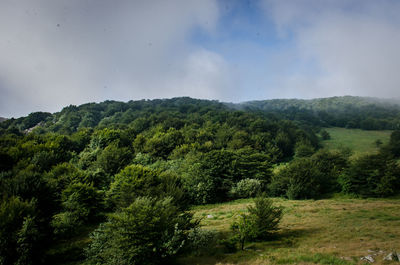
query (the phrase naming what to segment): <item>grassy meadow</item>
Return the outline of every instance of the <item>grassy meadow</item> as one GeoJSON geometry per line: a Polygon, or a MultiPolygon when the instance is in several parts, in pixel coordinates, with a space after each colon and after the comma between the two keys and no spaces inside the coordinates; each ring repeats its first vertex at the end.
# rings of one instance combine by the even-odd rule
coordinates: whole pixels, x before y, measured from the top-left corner
{"type": "MultiPolygon", "coordinates": [[[[194,256],[179,259],[180,264],[246,264],[250,265],[267,264],[363,264],[360,257],[372,254],[375,260],[374,264],[392,264],[382,259],[392,250],[400,251],[400,199],[363,199],[335,198],[324,200],[309,200],[297,201],[274,198],[275,204],[284,208],[284,215],[278,232],[275,238],[267,242],[259,242],[247,243],[244,251],[238,251],[232,254],[227,254],[218,249],[206,256],[194,256]]],[[[233,202],[195,207],[193,210],[197,218],[201,218],[201,224],[203,228],[214,230],[222,234],[230,233],[230,225],[237,214],[246,211],[246,207],[252,203],[251,199],[233,201],[233,202]]]]}
{"type": "Polygon", "coordinates": [[[322,141],[324,147],[330,149],[334,149],[349,148],[353,151],[355,156],[365,153],[373,153],[378,151],[378,148],[375,143],[376,140],[381,140],[383,144],[387,144],[389,142],[391,131],[388,130],[384,131],[369,131],[358,129],[353,129],[339,128],[333,127],[335,128],[324,128],[330,135],[332,139],[322,141]]]}

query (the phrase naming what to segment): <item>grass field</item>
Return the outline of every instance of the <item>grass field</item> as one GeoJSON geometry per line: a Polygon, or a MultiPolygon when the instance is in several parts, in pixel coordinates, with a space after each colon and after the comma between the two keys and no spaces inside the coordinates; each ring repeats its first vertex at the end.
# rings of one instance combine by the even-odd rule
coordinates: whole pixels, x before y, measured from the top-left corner
{"type": "Polygon", "coordinates": [[[379,151],[375,143],[376,140],[380,139],[384,145],[389,142],[391,131],[369,131],[358,129],[332,128],[324,128],[330,135],[332,139],[328,140],[322,141],[324,147],[331,149],[340,149],[344,147],[350,148],[354,153],[354,155],[359,155],[365,153],[373,153],[379,151]]]}
{"type": "MultiPolygon", "coordinates": [[[[244,264],[248,265],[271,264],[363,264],[360,257],[372,254],[375,260],[374,264],[392,264],[382,259],[392,250],[400,251],[400,199],[356,199],[336,198],[338,199],[294,201],[282,199],[274,199],[275,204],[284,207],[284,215],[276,238],[268,242],[261,242],[247,243],[245,250],[230,254],[225,254],[221,251],[216,250],[210,255],[205,256],[180,258],[180,264],[244,264]]],[[[195,216],[202,219],[201,223],[204,228],[215,230],[224,234],[229,233],[231,223],[238,213],[246,211],[246,208],[253,200],[239,200],[228,203],[202,206],[194,208],[195,216]]]]}

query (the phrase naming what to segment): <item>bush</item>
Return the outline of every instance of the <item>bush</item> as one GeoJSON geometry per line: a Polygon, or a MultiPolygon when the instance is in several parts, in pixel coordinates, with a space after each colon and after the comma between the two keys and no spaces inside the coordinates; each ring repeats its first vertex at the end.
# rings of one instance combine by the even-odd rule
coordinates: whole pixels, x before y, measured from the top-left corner
{"type": "Polygon", "coordinates": [[[316,163],[309,158],[301,158],[292,162],[287,166],[278,172],[272,179],[271,183],[269,187],[271,194],[276,196],[280,196],[284,195],[290,199],[301,199],[314,198],[318,197],[321,193],[320,187],[322,178],[321,173],[316,166],[316,163]]]}
{"type": "Polygon", "coordinates": [[[140,197],[135,199],[129,207],[121,209],[121,211],[110,215],[108,222],[101,225],[91,236],[92,241],[86,252],[88,257],[88,264],[117,264],[121,265],[150,264],[161,264],[168,258],[178,253],[182,248],[187,239],[186,235],[189,230],[194,228],[195,224],[191,222],[191,215],[189,214],[180,212],[177,207],[173,205],[171,197],[160,200],[144,197],[140,197]]]}
{"type": "Polygon", "coordinates": [[[248,179],[248,178],[240,181],[231,189],[230,193],[233,198],[245,198],[254,197],[258,195],[261,191],[261,189],[262,185],[260,180],[254,179],[248,179]]]}
{"type": "Polygon", "coordinates": [[[190,231],[187,236],[187,244],[186,242],[185,250],[194,254],[198,256],[201,255],[209,254],[215,251],[216,241],[217,236],[215,231],[211,230],[201,229],[195,228],[190,231]]]}

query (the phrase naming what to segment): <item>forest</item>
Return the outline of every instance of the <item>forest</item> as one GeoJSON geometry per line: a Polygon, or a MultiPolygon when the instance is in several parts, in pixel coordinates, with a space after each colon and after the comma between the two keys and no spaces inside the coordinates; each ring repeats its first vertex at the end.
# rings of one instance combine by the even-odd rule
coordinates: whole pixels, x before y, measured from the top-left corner
{"type": "Polygon", "coordinates": [[[295,100],[260,101],[237,104],[187,98],[160,99],[123,102],[109,101],[66,107],[56,113],[34,112],[25,117],[8,119],[0,123],[0,264],[173,264],[177,258],[194,255],[209,241],[228,252],[244,250],[246,242],[272,239],[284,211],[272,203],[270,197],[280,197],[292,200],[319,199],[338,194],[359,198],[380,198],[398,195],[400,188],[400,106],[363,98],[343,97],[307,101],[295,100]],[[360,128],[366,130],[392,130],[388,144],[380,144],[378,152],[353,157],[350,149],[331,150],[322,147],[321,141],[330,137],[325,127],[360,128]],[[255,204],[248,207],[249,214],[242,214],[232,224],[230,233],[218,236],[218,240],[210,240],[212,233],[202,228],[191,210],[194,206],[227,202],[255,197],[255,204]],[[84,245],[70,253],[53,249],[59,242],[68,242],[78,235],[88,235],[84,245]]]}

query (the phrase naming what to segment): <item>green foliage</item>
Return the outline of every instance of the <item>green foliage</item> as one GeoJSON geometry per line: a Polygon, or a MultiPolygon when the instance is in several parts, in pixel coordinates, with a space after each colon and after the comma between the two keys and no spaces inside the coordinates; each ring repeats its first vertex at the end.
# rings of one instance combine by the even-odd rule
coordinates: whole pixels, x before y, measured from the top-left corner
{"type": "MultiPolygon", "coordinates": [[[[385,118],[386,110],[365,105],[366,114],[351,115],[347,118],[332,113],[315,103],[312,110],[303,107],[303,102],[293,101],[296,106],[271,113],[256,110],[251,106],[241,111],[229,105],[216,102],[186,98],[121,102],[110,101],[67,107],[55,114],[37,113],[17,119],[10,119],[0,124],[0,187],[2,214],[16,224],[1,232],[11,236],[0,242],[9,251],[13,262],[22,264],[41,259],[42,251],[37,251],[37,245],[45,251],[50,243],[61,242],[68,244],[72,239],[67,237],[101,221],[104,216],[116,211],[93,235],[91,262],[123,264],[132,258],[143,264],[141,257],[154,257],[154,264],[182,250],[182,241],[192,240],[194,252],[201,253],[207,241],[212,242],[211,233],[191,231],[186,226],[189,217],[181,213],[192,204],[223,202],[234,198],[251,197],[268,189],[272,195],[294,198],[317,198],[325,193],[341,191],[362,194],[362,196],[389,196],[399,191],[399,167],[396,161],[399,132],[392,133],[390,145],[382,145],[379,157],[361,162],[355,161],[348,166],[349,156],[342,152],[316,151],[320,148],[317,135],[320,125],[363,127],[390,127],[397,123],[398,117],[391,115],[385,118]],[[140,235],[139,229],[146,233],[139,245],[131,245],[129,234],[140,235]],[[288,162],[286,167],[272,175],[273,163],[288,162]],[[154,234],[142,225],[148,221],[153,224],[154,234]],[[161,233],[156,224],[166,227],[161,233]],[[150,196],[157,199],[143,199],[142,196],[150,196]],[[13,208],[24,208],[16,214],[13,208]],[[34,130],[21,131],[37,126],[34,130]],[[154,215],[157,210],[163,216],[154,215]],[[167,214],[172,221],[165,220],[167,214]]],[[[257,209],[250,216],[243,217],[240,230],[247,235],[241,237],[242,242],[268,235],[254,216],[269,218],[257,209]]],[[[341,100],[331,99],[326,104],[339,104],[341,100]]],[[[233,239],[225,241],[227,246],[232,246],[233,239]]],[[[275,102],[281,108],[284,101],[275,102]]],[[[328,128],[329,133],[336,128],[328,128]]]]}
{"type": "Polygon", "coordinates": [[[290,199],[302,199],[317,198],[326,193],[338,191],[339,189],[337,182],[338,177],[347,167],[348,156],[346,154],[335,151],[320,150],[310,157],[305,158],[301,158],[294,160],[277,172],[273,177],[268,187],[271,195],[278,196],[284,196],[290,199]]]}
{"type": "Polygon", "coordinates": [[[77,183],[72,183],[62,191],[62,205],[63,211],[53,216],[52,223],[51,223],[55,233],[56,234],[62,237],[69,237],[76,234],[81,225],[90,220],[93,220],[103,208],[102,203],[102,194],[96,190],[93,186],[79,182],[77,183]]]}
{"type": "Polygon", "coordinates": [[[325,130],[324,129],[320,131],[320,134],[323,140],[327,140],[331,139],[331,137],[329,133],[325,130]]]}
{"type": "Polygon", "coordinates": [[[308,158],[296,159],[284,168],[279,171],[273,178],[269,187],[271,194],[277,196],[283,195],[291,199],[300,199],[315,198],[321,194],[320,187],[322,178],[321,173],[317,168],[315,162],[308,158]]]}
{"type": "Polygon", "coordinates": [[[272,235],[278,228],[279,223],[282,217],[282,209],[278,207],[274,206],[272,200],[266,197],[262,196],[255,199],[255,204],[253,207],[252,205],[248,206],[249,215],[252,221],[253,225],[253,231],[252,233],[255,239],[266,239],[272,235]]]}
{"type": "Polygon", "coordinates": [[[110,144],[102,151],[97,155],[97,164],[106,174],[113,175],[117,173],[128,164],[132,158],[132,154],[128,147],[124,147],[120,148],[115,144],[110,144]]]}
{"type": "Polygon", "coordinates": [[[262,189],[262,184],[260,180],[254,179],[250,179],[246,178],[246,179],[241,180],[235,184],[232,188],[230,192],[230,195],[234,198],[248,198],[257,196],[261,191],[262,189]]]}
{"type": "Polygon", "coordinates": [[[111,185],[110,189],[107,194],[110,201],[115,205],[120,208],[129,206],[137,197],[142,196],[157,196],[159,193],[161,181],[157,172],[147,167],[144,167],[140,165],[130,165],[123,169],[120,173],[115,176],[115,180],[111,185]]]}
{"type": "Polygon", "coordinates": [[[253,206],[251,205],[247,207],[249,214],[240,214],[238,219],[232,224],[231,228],[234,233],[234,237],[237,239],[240,244],[242,250],[244,249],[244,245],[246,241],[258,239],[266,239],[270,237],[278,228],[279,223],[282,217],[282,209],[274,206],[272,200],[266,197],[262,196],[255,199],[255,205],[253,206]]]}
{"type": "Polygon", "coordinates": [[[216,231],[212,230],[208,230],[199,228],[195,228],[190,230],[187,235],[187,239],[185,243],[185,249],[184,247],[185,252],[193,253],[193,254],[197,256],[204,255],[208,255],[211,253],[215,252],[215,247],[217,244],[217,235],[216,231]]]}
{"type": "Polygon", "coordinates": [[[91,236],[92,242],[88,248],[87,253],[89,264],[161,264],[168,258],[178,253],[184,245],[186,238],[186,234],[193,226],[190,222],[190,215],[180,213],[169,197],[158,201],[147,197],[139,197],[133,201],[130,206],[110,216],[108,222],[100,226],[91,236]]]}
{"type": "Polygon", "coordinates": [[[382,197],[383,196],[393,195],[400,186],[400,168],[396,162],[396,161],[389,159],[382,154],[375,155],[366,155],[358,158],[351,162],[348,168],[340,177],[340,183],[342,187],[342,191],[345,193],[358,195],[363,197],[374,196],[382,197]]]}
{"type": "Polygon", "coordinates": [[[8,265],[15,264],[22,264],[26,265],[31,264],[38,264],[41,252],[39,247],[41,236],[37,228],[37,224],[35,220],[36,212],[35,201],[25,202],[16,197],[12,197],[2,201],[0,205],[0,264],[8,265]]]}
{"type": "Polygon", "coordinates": [[[393,131],[390,137],[389,148],[392,154],[396,157],[400,157],[400,130],[393,131]]]}
{"type": "Polygon", "coordinates": [[[308,143],[300,142],[297,145],[296,143],[295,152],[295,158],[298,158],[309,157],[315,152],[315,148],[308,143]]]}

